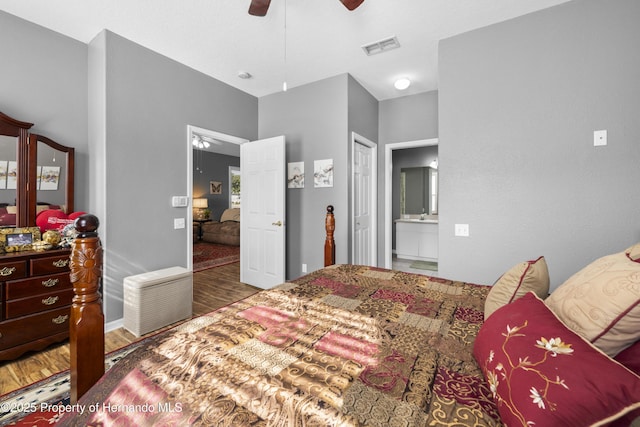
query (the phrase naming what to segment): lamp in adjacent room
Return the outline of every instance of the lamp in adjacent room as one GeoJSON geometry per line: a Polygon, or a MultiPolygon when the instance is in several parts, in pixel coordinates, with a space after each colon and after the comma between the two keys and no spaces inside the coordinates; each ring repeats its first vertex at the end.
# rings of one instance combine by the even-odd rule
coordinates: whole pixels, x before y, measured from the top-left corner
{"type": "Polygon", "coordinates": [[[210,212],[208,208],[208,199],[204,198],[194,198],[193,201],[194,214],[194,218],[202,220],[208,219],[210,212]]]}

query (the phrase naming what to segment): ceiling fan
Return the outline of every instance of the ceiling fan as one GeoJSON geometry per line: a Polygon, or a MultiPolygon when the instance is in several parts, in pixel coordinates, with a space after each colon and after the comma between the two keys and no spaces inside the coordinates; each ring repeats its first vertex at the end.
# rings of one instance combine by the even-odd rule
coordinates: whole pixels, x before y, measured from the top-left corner
{"type": "MultiPolygon", "coordinates": [[[[256,16],[265,16],[268,10],[271,0],[251,0],[251,2],[249,10],[249,14],[256,16]]],[[[364,0],[340,0],[343,5],[349,10],[353,10],[362,4],[364,0]]]]}

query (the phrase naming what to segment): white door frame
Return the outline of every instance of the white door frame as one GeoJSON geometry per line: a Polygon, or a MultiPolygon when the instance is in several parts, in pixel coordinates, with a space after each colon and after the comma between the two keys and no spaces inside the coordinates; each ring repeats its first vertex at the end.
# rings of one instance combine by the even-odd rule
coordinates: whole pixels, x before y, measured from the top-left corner
{"type": "MultiPolygon", "coordinates": [[[[205,135],[220,141],[239,145],[249,141],[249,140],[226,134],[198,127],[191,125],[187,125],[187,156],[188,164],[187,171],[188,175],[187,182],[187,197],[189,201],[186,214],[187,244],[187,270],[193,271],[193,235],[192,231],[193,217],[193,150],[192,138],[194,133],[205,135]]],[[[239,249],[242,251],[242,247],[239,249]]]]}
{"type": "Polygon", "coordinates": [[[371,148],[372,157],[371,162],[371,176],[370,199],[371,207],[370,205],[371,219],[370,223],[371,233],[371,260],[372,266],[377,266],[377,249],[378,245],[377,230],[377,191],[378,185],[377,144],[374,142],[352,131],[351,140],[351,199],[350,204],[351,211],[350,232],[352,245],[351,246],[351,261],[355,260],[355,222],[354,218],[355,212],[355,199],[353,196],[355,185],[355,178],[354,174],[355,164],[355,144],[358,143],[371,148]]]}
{"type": "Polygon", "coordinates": [[[385,268],[392,269],[392,229],[393,225],[392,210],[392,181],[393,171],[392,152],[395,150],[431,146],[438,145],[438,137],[431,139],[426,139],[387,144],[385,146],[385,231],[385,268]]]}

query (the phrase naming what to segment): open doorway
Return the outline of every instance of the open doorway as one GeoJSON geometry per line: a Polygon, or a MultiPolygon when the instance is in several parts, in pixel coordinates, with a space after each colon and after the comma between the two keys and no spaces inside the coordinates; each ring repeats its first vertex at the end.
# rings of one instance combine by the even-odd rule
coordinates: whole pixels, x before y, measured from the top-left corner
{"type": "MultiPolygon", "coordinates": [[[[413,213],[401,212],[397,208],[394,216],[394,200],[399,204],[400,194],[394,194],[394,171],[393,155],[395,151],[400,150],[415,149],[421,147],[437,147],[438,139],[429,139],[395,143],[385,145],[385,208],[384,221],[385,243],[385,268],[400,268],[406,271],[412,271],[410,264],[418,265],[417,261],[428,261],[432,263],[423,266],[432,268],[433,259],[432,254],[435,249],[437,263],[438,237],[437,192],[435,198],[436,214],[432,216],[427,207],[423,215],[422,210],[413,213]],[[394,254],[394,230],[397,219],[405,219],[403,226],[411,228],[402,232],[411,238],[408,244],[411,251],[404,255],[409,261],[406,266],[393,264],[394,254]],[[418,236],[417,232],[425,232],[425,236],[418,236]],[[425,251],[429,251],[429,256],[423,256],[425,251]]],[[[434,162],[430,161],[421,166],[430,167],[437,170],[437,153],[434,162]]],[[[425,274],[435,274],[438,270],[424,271],[420,268],[417,272],[425,274]]],[[[428,199],[432,200],[431,193],[432,187],[427,191],[428,199]]],[[[396,175],[400,177],[400,171],[396,170],[396,175]]],[[[399,193],[399,185],[395,191],[399,193]]],[[[437,187],[437,177],[434,183],[437,187]]]]}
{"type": "Polygon", "coordinates": [[[241,197],[239,187],[241,174],[240,165],[240,146],[248,140],[218,132],[193,126],[188,126],[188,138],[189,186],[188,191],[192,198],[192,203],[187,216],[193,228],[193,233],[188,233],[190,254],[188,256],[189,268],[195,272],[239,261],[240,255],[240,239],[239,224],[240,210],[239,205],[241,197]]]}

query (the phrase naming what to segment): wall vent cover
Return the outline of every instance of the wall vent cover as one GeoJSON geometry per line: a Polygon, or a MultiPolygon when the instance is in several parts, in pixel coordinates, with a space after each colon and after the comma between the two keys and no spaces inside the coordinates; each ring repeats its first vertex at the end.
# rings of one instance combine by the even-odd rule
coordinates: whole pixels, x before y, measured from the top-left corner
{"type": "Polygon", "coordinates": [[[381,40],[362,46],[362,48],[368,56],[377,54],[400,47],[399,43],[396,36],[393,36],[388,38],[381,40]]]}

